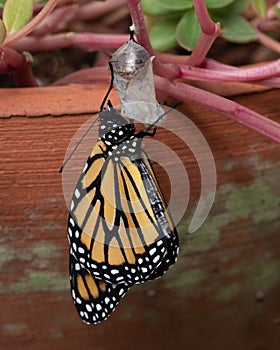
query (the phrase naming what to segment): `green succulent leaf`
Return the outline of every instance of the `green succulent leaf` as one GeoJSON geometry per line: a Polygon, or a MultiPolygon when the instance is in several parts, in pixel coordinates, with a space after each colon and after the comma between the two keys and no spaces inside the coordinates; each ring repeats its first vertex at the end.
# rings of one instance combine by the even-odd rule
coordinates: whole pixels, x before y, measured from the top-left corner
{"type": "Polygon", "coordinates": [[[273,9],[273,11],[276,17],[280,20],[280,9],[278,7],[274,6],[273,9]]]}
{"type": "Polygon", "coordinates": [[[186,12],[179,22],[176,29],[176,35],[179,45],[190,51],[195,47],[201,31],[199,23],[195,13],[194,9],[191,9],[186,12]]]}
{"type": "Polygon", "coordinates": [[[253,8],[258,15],[262,17],[266,17],[267,12],[267,8],[266,1],[264,0],[250,0],[250,2],[253,8]]]}
{"type": "Polygon", "coordinates": [[[234,2],[234,0],[206,0],[206,5],[208,9],[222,8],[229,5],[230,4],[234,2]]]}
{"type": "Polygon", "coordinates": [[[155,0],[155,2],[161,6],[166,8],[170,10],[187,10],[193,7],[193,0],[155,0]]]}
{"type": "Polygon", "coordinates": [[[150,38],[153,48],[157,51],[164,51],[169,49],[172,48],[177,45],[176,36],[176,27],[178,22],[178,18],[168,18],[157,23],[152,27],[149,33],[150,38]]]}
{"type": "Polygon", "coordinates": [[[226,10],[237,13],[242,13],[249,5],[249,0],[235,0],[233,3],[226,7],[226,10]]]}
{"type": "Polygon", "coordinates": [[[221,10],[211,10],[211,17],[217,22],[221,23],[222,32],[221,36],[225,39],[237,43],[243,43],[258,39],[255,30],[248,21],[241,16],[237,14],[224,9],[221,10]]]}
{"type": "Polygon", "coordinates": [[[4,7],[3,14],[3,21],[9,34],[13,34],[17,32],[19,30],[28,22],[32,15],[33,9],[33,5],[32,0],[7,0],[4,7]]]}
{"type": "Polygon", "coordinates": [[[172,12],[172,10],[168,8],[163,6],[156,1],[158,0],[141,0],[141,4],[143,12],[147,15],[154,16],[162,16],[172,14],[174,10],[172,12]]]}

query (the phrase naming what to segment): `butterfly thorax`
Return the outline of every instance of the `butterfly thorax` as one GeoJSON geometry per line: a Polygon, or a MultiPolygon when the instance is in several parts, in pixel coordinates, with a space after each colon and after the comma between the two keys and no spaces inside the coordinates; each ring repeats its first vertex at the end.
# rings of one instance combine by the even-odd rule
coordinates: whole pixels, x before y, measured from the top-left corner
{"type": "Polygon", "coordinates": [[[127,123],[123,124],[124,119],[119,117],[119,122],[103,124],[100,127],[100,134],[103,135],[98,138],[103,143],[104,147],[101,147],[103,154],[105,158],[109,157],[115,162],[119,162],[120,158],[126,156],[131,158],[132,156],[138,158],[141,153],[141,144],[142,138],[137,137],[135,134],[135,128],[133,123],[127,123]],[[120,126],[120,121],[122,123],[120,126]]]}
{"type": "Polygon", "coordinates": [[[123,157],[129,157],[130,160],[136,159],[140,157],[142,153],[141,149],[141,145],[142,139],[137,137],[134,135],[130,135],[129,137],[117,143],[113,144],[108,144],[108,140],[101,139],[104,145],[104,148],[102,147],[103,156],[106,158],[109,157],[115,162],[119,162],[120,158],[123,157]]]}

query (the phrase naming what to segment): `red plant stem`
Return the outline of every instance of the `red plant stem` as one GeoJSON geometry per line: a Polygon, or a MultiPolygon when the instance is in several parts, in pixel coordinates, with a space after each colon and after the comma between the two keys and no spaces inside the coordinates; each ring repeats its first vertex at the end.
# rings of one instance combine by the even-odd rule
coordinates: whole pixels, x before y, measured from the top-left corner
{"type": "MultiPolygon", "coordinates": [[[[145,22],[141,4],[139,0],[128,0],[128,5],[133,23],[135,28],[135,32],[137,37],[137,41],[148,51],[151,56],[156,56],[150,42],[147,29],[145,22]]],[[[171,79],[178,77],[178,69],[171,64],[166,70],[167,66],[162,64],[159,60],[155,58],[153,62],[153,69],[156,74],[167,77],[171,79]]]]}
{"type": "MultiPolygon", "coordinates": [[[[223,71],[229,71],[233,72],[234,71],[239,72],[240,70],[247,69],[247,67],[236,67],[228,65],[218,62],[213,59],[205,59],[204,62],[204,69],[208,68],[205,71],[207,76],[208,70],[214,70],[223,71]]],[[[278,78],[273,75],[271,76],[273,77],[267,79],[259,80],[256,83],[259,85],[263,85],[267,86],[276,87],[280,86],[280,77],[278,78]]],[[[266,64],[261,65],[263,66],[259,66],[260,70],[261,70],[263,69],[261,68],[266,66],[266,64]]],[[[255,83],[256,82],[252,80],[249,80],[248,83],[255,83]]],[[[247,83],[246,81],[243,81],[243,83],[247,83]]],[[[226,79],[225,82],[227,81],[226,79]]]]}
{"type": "Polygon", "coordinates": [[[23,55],[12,49],[1,45],[0,48],[0,56],[1,62],[3,62],[11,68],[11,70],[15,70],[20,68],[23,64],[25,59],[23,55]]]}
{"type": "MultiPolygon", "coordinates": [[[[271,20],[269,21],[264,21],[258,17],[251,21],[252,26],[255,28],[257,35],[259,43],[260,43],[264,46],[276,52],[280,53],[280,43],[272,38],[265,34],[264,35],[264,31],[275,30],[277,29],[277,25],[276,27],[272,29],[266,28],[265,27],[266,22],[271,24],[271,20]]],[[[279,20],[277,21],[278,27],[278,30],[280,27],[279,20]]],[[[270,17],[272,14],[271,12],[270,17]]],[[[267,11],[270,12],[272,11],[267,11]]]]}
{"type": "Polygon", "coordinates": [[[128,0],[128,5],[130,12],[131,18],[135,28],[135,32],[137,37],[138,42],[148,51],[151,56],[154,56],[155,54],[150,41],[149,39],[148,32],[146,26],[142,9],[140,0],[128,0]]]}
{"type": "MultiPolygon", "coordinates": [[[[77,2],[76,0],[58,0],[57,2],[57,6],[60,7],[67,5],[70,5],[77,2]]],[[[40,3],[36,5],[36,6],[40,6],[40,3]]]]}
{"type": "Polygon", "coordinates": [[[236,71],[243,67],[239,67],[233,66],[226,64],[222,63],[210,58],[206,58],[204,61],[203,67],[206,69],[211,69],[223,71],[236,71]]]}
{"type": "Polygon", "coordinates": [[[209,109],[220,114],[222,114],[237,122],[246,126],[280,143],[280,124],[277,123],[235,102],[214,94],[180,82],[170,82],[169,80],[156,76],[155,79],[155,83],[156,89],[171,97],[192,103],[209,109]]]}
{"type": "Polygon", "coordinates": [[[78,19],[83,21],[90,20],[98,19],[106,14],[115,10],[116,10],[122,6],[126,6],[127,4],[127,0],[108,0],[104,2],[97,2],[95,1],[89,2],[83,5],[79,5],[78,15],[78,19]]]}
{"type": "MultiPolygon", "coordinates": [[[[266,79],[261,81],[260,83],[258,80],[257,84],[267,86],[269,86],[273,88],[278,87],[280,87],[280,78],[269,78],[271,79],[266,79]]],[[[250,82],[253,83],[255,82],[250,82]]]]}
{"type": "Polygon", "coordinates": [[[209,50],[220,32],[220,25],[218,22],[215,26],[215,33],[213,34],[206,34],[203,32],[201,33],[198,41],[187,62],[189,66],[201,66],[209,50]]]}
{"type": "Polygon", "coordinates": [[[180,72],[181,76],[189,79],[196,80],[201,80],[224,81],[256,81],[278,76],[280,75],[280,59],[271,63],[258,67],[237,69],[229,71],[221,70],[208,70],[201,68],[185,66],[180,65],[180,72]]]}
{"type": "Polygon", "coordinates": [[[129,36],[126,34],[113,35],[109,34],[102,34],[84,33],[80,34],[72,32],[58,34],[48,35],[41,37],[28,36],[13,44],[12,47],[15,49],[20,51],[25,50],[32,52],[53,50],[63,48],[74,46],[83,48],[87,50],[93,49],[98,50],[105,48],[118,48],[128,40],[129,36]]]}
{"type": "MultiPolygon", "coordinates": [[[[66,29],[68,29],[71,24],[77,22],[93,21],[105,15],[118,9],[122,6],[127,6],[127,0],[109,0],[105,2],[90,2],[83,4],[77,4],[73,3],[67,4],[61,7],[57,7],[52,13],[48,15],[40,25],[33,31],[32,35],[41,36],[45,34],[49,34],[55,31],[66,29]]],[[[61,4],[59,2],[58,6],[61,4]]]]}
{"type": "MultiPolygon", "coordinates": [[[[197,10],[199,13],[199,17],[201,21],[204,21],[207,17],[206,24],[203,28],[205,29],[206,33],[202,33],[199,43],[196,47],[192,54],[188,59],[188,65],[200,65],[212,44],[219,32],[219,25],[215,26],[214,22],[209,18],[205,3],[203,0],[196,1],[197,10]]],[[[128,0],[128,4],[133,23],[135,27],[135,31],[137,35],[137,39],[142,46],[148,51],[151,56],[155,55],[150,42],[147,30],[141,5],[139,0],[128,0]]],[[[178,78],[179,74],[178,68],[173,65],[163,65],[159,60],[155,59],[153,62],[154,73],[161,76],[168,77],[168,79],[173,79],[178,78]]]]}
{"type": "Polygon", "coordinates": [[[55,86],[60,85],[64,85],[74,83],[84,84],[88,83],[99,82],[105,82],[109,83],[110,79],[110,77],[109,68],[104,66],[105,67],[98,67],[88,68],[80,70],[77,72],[72,73],[58,80],[55,83],[51,84],[55,86]]]}
{"type": "Polygon", "coordinates": [[[200,22],[201,30],[206,34],[211,35],[215,33],[215,24],[208,14],[208,10],[207,9],[205,0],[194,0],[193,2],[195,11],[198,18],[199,24],[200,22]]]}
{"type": "MultiPolygon", "coordinates": [[[[275,19],[270,19],[272,20],[267,20],[263,22],[259,21],[258,28],[263,32],[279,30],[280,26],[279,20],[275,19]]],[[[253,21],[251,22],[252,26],[254,23],[252,23],[253,21]]]]}
{"type": "Polygon", "coordinates": [[[32,67],[33,60],[30,54],[28,53],[24,54],[23,52],[23,54],[25,58],[22,67],[14,72],[14,77],[17,83],[17,86],[22,87],[33,87],[38,86],[38,84],[33,74],[32,67]]]}
{"type": "Polygon", "coordinates": [[[259,42],[266,47],[280,54],[280,43],[277,41],[268,36],[259,30],[257,28],[257,34],[259,42]]]}
{"type": "MultiPolygon", "coordinates": [[[[204,59],[203,64],[204,68],[192,67],[183,64],[185,60],[185,56],[181,56],[164,53],[157,53],[157,58],[160,59],[164,67],[167,67],[164,71],[168,73],[168,66],[173,66],[173,71],[176,71],[175,67],[181,67],[181,75],[191,80],[212,81],[220,81],[227,82],[231,81],[255,83],[256,82],[261,85],[265,85],[275,87],[279,87],[280,83],[280,79],[275,76],[279,75],[280,65],[280,60],[279,60],[253,68],[241,68],[228,65],[218,62],[212,59],[204,59]],[[164,63],[169,61],[169,65],[164,63]]],[[[163,76],[156,72],[154,72],[158,75],[163,76]]]]}
{"type": "Polygon", "coordinates": [[[14,77],[18,85],[18,86],[27,87],[36,86],[38,85],[34,77],[32,70],[32,58],[30,54],[25,53],[21,54],[14,50],[10,48],[4,46],[0,46],[0,55],[2,63],[5,63],[0,65],[0,73],[6,73],[13,72],[14,77]]]}
{"type": "Polygon", "coordinates": [[[7,73],[11,72],[11,67],[4,62],[0,62],[0,73],[7,73]]]}
{"type": "MultiPolygon", "coordinates": [[[[195,67],[191,67],[170,63],[163,64],[157,59],[155,59],[154,70],[155,74],[170,79],[175,79],[183,76],[189,79],[197,80],[232,81],[251,81],[264,80],[280,74],[280,59],[274,62],[260,67],[250,68],[245,68],[241,69],[216,62],[208,59],[204,60],[204,69],[195,67]]],[[[117,48],[128,40],[128,35],[115,35],[99,34],[85,33],[81,34],[73,33],[64,33],[40,37],[29,36],[24,38],[12,45],[16,49],[20,51],[24,50],[33,51],[42,51],[51,50],[73,46],[80,47],[86,49],[117,48]]],[[[172,57],[168,54],[168,60],[172,63],[172,57]]],[[[163,53],[157,56],[163,58],[163,53]]],[[[178,58],[176,55],[176,60],[180,62],[178,58]]]]}
{"type": "MultiPolygon", "coordinates": [[[[155,74],[172,79],[178,78],[178,73],[190,79],[203,80],[236,81],[248,81],[263,80],[269,78],[278,74],[279,66],[279,62],[277,61],[267,66],[259,68],[251,68],[250,72],[245,69],[232,72],[199,70],[191,69],[190,67],[182,68],[179,73],[176,66],[171,64],[167,65],[163,65],[159,60],[155,59],[154,62],[154,70],[155,74]],[[215,78],[217,72],[217,80],[215,78]]],[[[220,28],[219,24],[215,24],[209,16],[204,0],[195,0],[194,3],[195,10],[201,26],[202,33],[196,47],[191,55],[187,60],[188,66],[198,66],[202,64],[209,49],[220,32],[220,28]]],[[[138,41],[144,46],[151,55],[154,55],[148,35],[141,6],[139,0],[128,0],[131,15],[134,23],[138,41]]]]}
{"type": "Polygon", "coordinates": [[[77,13],[79,9],[79,7],[76,3],[76,5],[68,5],[58,8],[54,9],[54,11],[50,14],[44,20],[32,33],[33,36],[40,36],[47,35],[55,31],[60,31],[64,29],[77,19],[77,13]]]}
{"type": "Polygon", "coordinates": [[[201,32],[200,37],[191,55],[188,60],[188,65],[193,66],[200,66],[213,43],[217,37],[220,33],[220,23],[215,24],[209,15],[206,5],[205,0],[194,0],[194,8],[201,28],[201,32]]]}
{"type": "MultiPolygon", "coordinates": [[[[70,74],[58,80],[51,85],[62,85],[74,83],[80,83],[84,84],[96,82],[109,82],[110,76],[107,66],[99,66],[101,67],[96,67],[84,69],[78,71],[70,74]]],[[[280,86],[280,78],[271,78],[260,81],[256,82],[252,81],[247,83],[273,87],[280,86]]],[[[3,69],[1,71],[1,64],[0,67],[0,72],[6,72],[11,70],[7,70],[3,65],[3,69]]]]}

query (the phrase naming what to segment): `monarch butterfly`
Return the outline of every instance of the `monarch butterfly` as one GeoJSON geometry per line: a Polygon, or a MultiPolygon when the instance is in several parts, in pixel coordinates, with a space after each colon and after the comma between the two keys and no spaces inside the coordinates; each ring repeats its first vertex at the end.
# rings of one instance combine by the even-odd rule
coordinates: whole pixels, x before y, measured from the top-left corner
{"type": "Polygon", "coordinates": [[[87,323],[97,323],[107,318],[131,286],[160,277],[176,262],[179,244],[177,231],[167,210],[166,204],[150,162],[141,147],[142,138],[148,135],[153,136],[156,131],[154,124],[137,133],[133,123],[127,123],[117,110],[108,101],[108,108],[102,110],[99,114],[99,138],[88,159],[76,186],[70,208],[68,224],[68,236],[70,244],[70,269],[72,296],[76,307],[82,319],[87,323]]]}

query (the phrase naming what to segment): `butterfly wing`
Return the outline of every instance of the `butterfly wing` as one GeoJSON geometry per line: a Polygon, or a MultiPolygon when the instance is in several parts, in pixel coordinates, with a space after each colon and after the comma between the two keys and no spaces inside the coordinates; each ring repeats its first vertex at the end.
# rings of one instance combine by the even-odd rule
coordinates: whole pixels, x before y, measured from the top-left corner
{"type": "Polygon", "coordinates": [[[71,204],[68,225],[68,235],[71,248],[80,264],[87,269],[93,277],[112,284],[130,284],[141,283],[162,275],[176,260],[178,248],[178,235],[166,208],[166,204],[153,171],[145,155],[141,150],[141,139],[135,137],[131,124],[125,125],[123,120],[114,109],[111,115],[100,114],[102,134],[91,154],[86,164],[76,187],[71,204]]]}
{"type": "MultiPolygon", "coordinates": [[[[179,239],[177,231],[175,226],[169,213],[165,199],[163,195],[151,164],[146,156],[145,152],[142,152],[142,157],[136,161],[137,166],[142,176],[142,181],[145,186],[147,193],[149,193],[150,200],[158,225],[157,231],[162,231],[161,235],[169,238],[165,241],[166,249],[166,253],[163,257],[160,263],[150,276],[148,280],[152,280],[163,276],[165,272],[169,270],[172,265],[176,263],[179,250],[179,239]]],[[[158,240],[156,246],[157,244],[157,251],[159,251],[161,243],[161,240],[158,240]]]]}
{"type": "Polygon", "coordinates": [[[83,267],[76,258],[72,251],[70,250],[69,260],[70,278],[71,289],[73,301],[78,313],[85,323],[96,324],[108,318],[114,310],[129,288],[129,286],[124,284],[118,284],[114,285],[95,278],[90,274],[88,270],[83,267]]]}
{"type": "Polygon", "coordinates": [[[174,258],[177,256],[178,240],[177,232],[172,223],[155,179],[150,173],[151,169],[146,166],[143,160],[132,161],[127,157],[121,157],[121,162],[115,163],[110,159],[104,160],[94,153],[95,161],[90,158],[88,169],[82,177],[75,190],[68,222],[68,234],[71,247],[79,262],[91,272],[92,276],[113,284],[124,283],[132,284],[146,282],[163,261],[166,266],[163,271],[167,270],[174,262],[174,258]],[[100,168],[100,172],[96,175],[97,165],[94,163],[104,163],[100,168]],[[91,171],[91,181],[87,177],[87,173],[91,171]]]}

